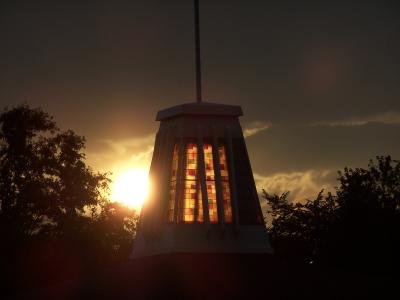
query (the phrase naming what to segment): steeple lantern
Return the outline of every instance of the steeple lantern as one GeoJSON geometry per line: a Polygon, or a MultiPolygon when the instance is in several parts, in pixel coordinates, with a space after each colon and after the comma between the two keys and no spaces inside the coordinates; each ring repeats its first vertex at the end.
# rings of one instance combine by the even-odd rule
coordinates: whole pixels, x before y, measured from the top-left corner
{"type": "Polygon", "coordinates": [[[150,170],[150,178],[153,191],[142,210],[133,256],[138,257],[167,253],[270,253],[271,251],[241,127],[238,118],[243,113],[240,106],[198,102],[180,105],[158,112],[156,120],[161,122],[156,138],[154,152],[150,170]]]}

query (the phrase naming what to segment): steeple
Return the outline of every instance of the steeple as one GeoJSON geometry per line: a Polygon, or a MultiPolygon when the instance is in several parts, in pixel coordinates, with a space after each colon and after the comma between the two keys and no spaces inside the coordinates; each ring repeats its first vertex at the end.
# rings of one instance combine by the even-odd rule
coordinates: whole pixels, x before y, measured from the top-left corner
{"type": "Polygon", "coordinates": [[[199,1],[195,0],[195,43],[196,65],[196,83],[197,101],[179,105],[159,111],[155,119],[161,123],[156,136],[153,156],[149,173],[152,189],[150,196],[142,209],[132,258],[171,253],[272,253],[258,197],[242,130],[238,118],[244,114],[240,106],[203,102],[201,91],[199,8],[199,1]]]}

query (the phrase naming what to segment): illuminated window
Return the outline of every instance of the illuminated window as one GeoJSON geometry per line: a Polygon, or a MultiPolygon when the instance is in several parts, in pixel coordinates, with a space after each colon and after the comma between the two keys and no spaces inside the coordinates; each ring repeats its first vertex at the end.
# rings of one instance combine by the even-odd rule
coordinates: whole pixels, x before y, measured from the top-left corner
{"type": "MultiPolygon", "coordinates": [[[[173,155],[170,186],[170,196],[168,210],[168,221],[174,222],[174,210],[177,209],[178,222],[190,223],[197,222],[203,222],[203,212],[201,188],[199,175],[198,152],[198,145],[189,141],[185,146],[183,173],[183,178],[179,179],[178,170],[182,166],[178,166],[178,148],[175,144],[173,155]],[[181,180],[178,185],[180,189],[178,196],[178,205],[175,209],[176,186],[177,180],[181,180]]],[[[203,148],[206,182],[210,223],[218,223],[217,201],[215,175],[212,147],[211,143],[204,143],[203,148]]],[[[229,184],[229,178],[227,166],[226,155],[224,146],[219,146],[218,153],[219,153],[221,176],[221,184],[224,207],[224,214],[225,222],[230,223],[232,220],[232,215],[229,184]]]]}
{"type": "Polygon", "coordinates": [[[203,214],[201,197],[200,190],[200,185],[198,173],[198,146],[194,143],[187,143],[185,146],[184,177],[182,184],[183,192],[183,196],[180,200],[181,205],[179,205],[178,211],[179,221],[187,223],[191,223],[196,221],[200,222],[203,221],[203,214]]]}
{"type": "Polygon", "coordinates": [[[206,182],[208,200],[208,204],[210,223],[214,223],[218,222],[217,204],[217,200],[215,182],[214,164],[213,160],[212,149],[212,144],[205,143],[203,147],[204,151],[204,155],[206,182]]]}
{"type": "Polygon", "coordinates": [[[220,145],[218,150],[219,154],[220,168],[221,179],[222,193],[224,212],[224,219],[226,223],[231,223],[232,221],[232,214],[231,199],[229,183],[229,176],[227,164],[226,153],[224,145],[220,145]]]}

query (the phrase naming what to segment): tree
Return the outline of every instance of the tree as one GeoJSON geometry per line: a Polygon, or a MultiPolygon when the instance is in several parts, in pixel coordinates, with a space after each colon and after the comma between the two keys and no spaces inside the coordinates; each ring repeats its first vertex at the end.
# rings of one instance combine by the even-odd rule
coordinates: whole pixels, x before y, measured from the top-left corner
{"type": "Polygon", "coordinates": [[[400,221],[400,162],[387,157],[379,156],[375,161],[371,159],[367,169],[359,168],[354,169],[345,168],[343,172],[338,172],[339,186],[334,194],[324,194],[322,190],[314,200],[307,200],[303,203],[291,203],[288,199],[288,192],[281,195],[271,195],[263,190],[263,195],[269,205],[272,222],[269,228],[271,239],[277,255],[292,262],[307,264],[311,262],[322,265],[332,265],[340,267],[375,270],[390,269],[400,265],[397,255],[400,243],[398,232],[400,221]]]}
{"type": "Polygon", "coordinates": [[[60,131],[51,117],[39,109],[31,109],[26,105],[22,105],[10,110],[6,109],[0,117],[1,130],[0,135],[2,142],[0,150],[1,159],[0,164],[1,168],[0,179],[1,218],[9,222],[13,219],[16,223],[14,227],[19,235],[28,236],[44,232],[54,235],[62,234],[68,228],[62,228],[68,220],[84,216],[86,208],[97,204],[102,199],[102,194],[107,188],[109,181],[107,174],[93,173],[90,168],[85,165],[83,149],[85,141],[83,137],[76,135],[72,130],[60,131]]]}
{"type": "Polygon", "coordinates": [[[107,198],[110,180],[107,173],[94,172],[86,165],[84,152],[85,138],[76,134],[71,130],[63,131],[59,129],[51,116],[39,109],[33,109],[25,104],[10,109],[6,108],[0,116],[0,245],[1,243],[0,255],[9,265],[13,264],[12,256],[16,260],[22,256],[26,256],[31,245],[45,244],[49,247],[62,248],[64,252],[74,252],[86,262],[95,257],[104,263],[128,257],[128,249],[132,246],[137,217],[134,211],[115,203],[111,204],[107,198]]]}
{"type": "Polygon", "coordinates": [[[271,214],[272,220],[271,226],[269,226],[270,237],[277,255],[290,261],[296,263],[306,263],[313,262],[318,249],[320,248],[321,240],[326,234],[330,227],[335,221],[336,216],[335,213],[337,206],[334,196],[329,193],[325,197],[322,190],[315,200],[307,200],[304,204],[299,202],[293,203],[288,200],[289,191],[279,196],[275,194],[271,196],[263,189],[263,196],[267,201],[270,208],[268,212],[271,214]]]}

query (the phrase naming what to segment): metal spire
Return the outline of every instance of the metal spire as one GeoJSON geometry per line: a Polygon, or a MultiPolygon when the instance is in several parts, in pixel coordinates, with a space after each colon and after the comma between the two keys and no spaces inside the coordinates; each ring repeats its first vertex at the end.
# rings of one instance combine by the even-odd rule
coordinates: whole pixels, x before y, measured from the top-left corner
{"type": "Polygon", "coordinates": [[[202,101],[202,92],[201,71],[201,67],[200,46],[200,40],[199,9],[199,0],[194,0],[194,19],[195,41],[195,49],[196,71],[196,87],[197,103],[201,103],[202,101]]]}

